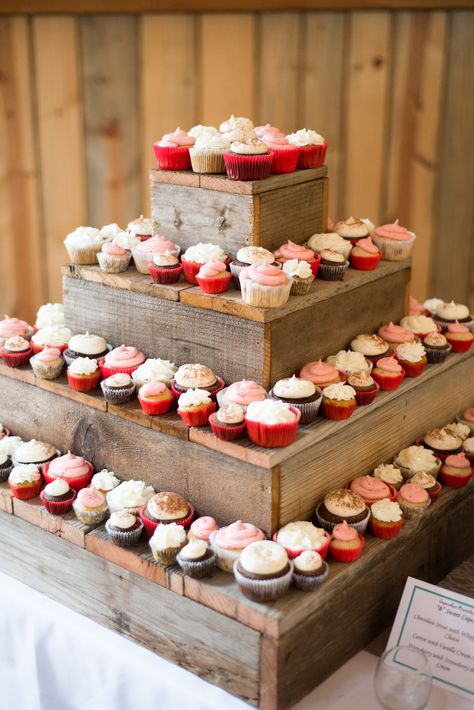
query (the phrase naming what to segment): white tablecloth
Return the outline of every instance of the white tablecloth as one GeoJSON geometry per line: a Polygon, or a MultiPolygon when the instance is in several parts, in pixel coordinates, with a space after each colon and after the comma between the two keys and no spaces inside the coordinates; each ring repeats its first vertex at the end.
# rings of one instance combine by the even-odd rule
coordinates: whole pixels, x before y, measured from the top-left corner
{"type": "MultiPolygon", "coordinates": [[[[0,710],[248,710],[249,706],[190,673],[166,661],[136,644],[68,609],[0,572],[0,710]]],[[[345,710],[362,707],[366,710],[378,710],[378,705],[373,695],[372,682],[377,657],[362,651],[297,705],[294,710],[345,710]]],[[[428,710],[472,710],[472,706],[457,696],[435,688],[428,710]]]]}

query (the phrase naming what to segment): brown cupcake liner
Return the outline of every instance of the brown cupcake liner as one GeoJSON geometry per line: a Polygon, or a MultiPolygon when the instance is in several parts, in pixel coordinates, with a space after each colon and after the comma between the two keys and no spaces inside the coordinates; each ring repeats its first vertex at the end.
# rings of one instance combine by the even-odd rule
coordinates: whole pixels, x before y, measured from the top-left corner
{"type": "Polygon", "coordinates": [[[234,576],[239,586],[241,591],[245,596],[253,601],[263,603],[273,601],[283,596],[289,591],[292,579],[294,566],[292,561],[289,561],[289,569],[287,573],[279,577],[264,579],[252,579],[245,576],[238,571],[238,561],[235,561],[233,569],[234,576]]]}
{"type": "Polygon", "coordinates": [[[143,523],[138,519],[139,526],[134,530],[129,531],[112,529],[110,525],[110,519],[105,522],[106,531],[114,544],[120,547],[128,547],[137,544],[143,531],[143,523]]]}
{"type": "Polygon", "coordinates": [[[134,383],[127,387],[116,388],[107,386],[103,380],[100,384],[104,398],[109,403],[119,405],[124,404],[131,400],[134,394],[136,388],[134,383]]]}
{"type": "Polygon", "coordinates": [[[314,276],[311,276],[305,279],[293,278],[290,294],[293,295],[304,295],[308,293],[312,284],[314,280],[314,276]]]}
{"type": "Polygon", "coordinates": [[[222,174],[226,172],[226,170],[223,156],[224,150],[211,149],[201,148],[202,149],[191,148],[189,152],[193,171],[197,173],[216,174],[222,174]]]}
{"type": "Polygon", "coordinates": [[[108,273],[121,273],[127,270],[130,263],[131,255],[130,251],[123,255],[112,255],[101,251],[97,254],[97,258],[101,271],[108,273]]]}
{"type": "Polygon", "coordinates": [[[428,362],[432,364],[435,364],[443,362],[451,351],[452,347],[450,344],[448,348],[442,350],[440,349],[431,348],[425,344],[423,344],[428,362]]]}
{"type": "MultiPolygon", "coordinates": [[[[320,506],[321,508],[322,502],[316,509],[316,516],[319,524],[322,528],[331,533],[334,528],[338,523],[331,522],[327,520],[320,516],[319,511],[320,506]]],[[[354,527],[359,533],[363,535],[367,528],[370,516],[370,511],[371,510],[367,509],[366,517],[361,521],[354,523],[350,523],[351,527],[354,527]]]]}
{"type": "Polygon", "coordinates": [[[311,576],[303,575],[298,573],[294,570],[292,580],[295,587],[300,590],[306,592],[311,592],[318,588],[321,583],[327,578],[329,570],[329,565],[325,562],[323,562],[324,570],[322,574],[311,576]]]}
{"type": "Polygon", "coordinates": [[[325,280],[334,281],[339,280],[343,280],[346,271],[349,265],[349,261],[347,261],[342,264],[324,264],[321,262],[318,269],[318,278],[325,280]]]}
{"type": "Polygon", "coordinates": [[[213,571],[215,568],[216,557],[214,553],[212,555],[202,560],[188,560],[184,558],[179,554],[177,555],[176,560],[178,564],[185,574],[193,578],[204,578],[212,576],[213,571]]]}
{"type": "Polygon", "coordinates": [[[8,466],[0,467],[0,483],[3,483],[7,481],[10,474],[14,467],[14,465],[12,461],[8,466]]]}
{"type": "Polygon", "coordinates": [[[30,360],[30,364],[32,368],[34,373],[38,378],[48,380],[53,380],[60,376],[64,366],[64,361],[61,357],[61,362],[56,364],[44,363],[38,362],[35,355],[30,360]]]}

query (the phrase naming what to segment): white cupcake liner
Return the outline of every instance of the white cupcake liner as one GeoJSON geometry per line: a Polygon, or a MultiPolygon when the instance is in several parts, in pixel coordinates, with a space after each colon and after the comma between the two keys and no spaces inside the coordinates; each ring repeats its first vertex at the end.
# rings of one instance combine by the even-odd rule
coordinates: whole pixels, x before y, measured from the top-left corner
{"type": "Polygon", "coordinates": [[[310,592],[315,590],[327,577],[329,572],[329,568],[328,564],[324,561],[323,563],[324,567],[324,571],[320,575],[310,576],[302,575],[295,571],[293,573],[293,578],[292,580],[295,587],[300,590],[306,592],[310,592]]]}
{"type": "Polygon", "coordinates": [[[265,308],[270,308],[279,307],[287,303],[291,289],[293,280],[289,279],[288,283],[277,286],[269,286],[260,284],[249,279],[244,279],[240,278],[242,300],[249,305],[265,308]]]}
{"type": "Polygon", "coordinates": [[[283,596],[289,591],[292,579],[294,566],[292,561],[289,559],[289,568],[288,572],[281,576],[267,579],[252,579],[245,576],[238,571],[238,560],[236,560],[233,567],[233,573],[242,593],[247,597],[256,602],[263,603],[273,601],[283,596]]]}
{"type": "Polygon", "coordinates": [[[181,554],[178,554],[176,560],[178,564],[185,574],[193,578],[204,578],[212,576],[212,573],[215,567],[216,556],[214,552],[212,555],[202,560],[189,560],[182,557],[181,554]]]}
{"type": "Polygon", "coordinates": [[[131,253],[128,252],[124,255],[118,255],[108,254],[102,251],[97,254],[97,258],[101,271],[108,273],[120,273],[127,270],[131,259],[131,253]]]}
{"type": "Polygon", "coordinates": [[[106,531],[114,544],[120,547],[128,547],[136,544],[140,538],[144,528],[143,524],[139,518],[136,519],[139,524],[139,527],[131,531],[111,529],[110,523],[110,519],[107,520],[105,524],[106,531]]]}
{"type": "Polygon", "coordinates": [[[192,170],[197,173],[208,174],[222,174],[226,172],[224,158],[223,159],[224,149],[208,148],[190,148],[189,152],[191,162],[192,170]]]}
{"type": "MultiPolygon", "coordinates": [[[[316,420],[321,406],[323,395],[322,391],[320,391],[320,397],[312,402],[306,403],[300,403],[297,401],[291,402],[291,406],[297,408],[301,413],[300,425],[308,424],[316,420]]],[[[273,387],[268,394],[270,398],[277,401],[283,401],[277,396],[273,394],[273,387]]]]}
{"type": "Polygon", "coordinates": [[[80,508],[77,504],[77,499],[73,504],[73,508],[77,518],[80,522],[86,525],[91,526],[95,526],[101,524],[105,518],[107,514],[107,507],[97,511],[86,511],[80,508]]]}
{"type": "Polygon", "coordinates": [[[76,247],[73,245],[65,243],[65,244],[71,263],[79,265],[95,265],[97,262],[97,255],[101,250],[104,242],[100,242],[99,244],[89,247],[76,247]]]}
{"type": "Polygon", "coordinates": [[[416,236],[413,232],[409,232],[410,236],[410,239],[405,241],[398,241],[396,240],[378,236],[373,232],[371,235],[372,240],[381,251],[383,260],[392,261],[402,261],[410,257],[412,252],[416,236]]]}
{"type": "Polygon", "coordinates": [[[47,380],[53,380],[60,376],[62,372],[64,365],[64,361],[61,356],[61,362],[55,364],[40,362],[36,360],[36,356],[33,356],[30,360],[30,364],[36,377],[47,380]]]}
{"type": "MultiPolygon", "coordinates": [[[[322,502],[316,509],[316,516],[320,526],[327,531],[331,533],[336,525],[340,523],[334,523],[326,520],[320,516],[319,511],[320,506],[321,508],[322,502]]],[[[350,526],[355,528],[359,533],[364,534],[367,528],[370,515],[370,509],[368,509],[365,517],[362,521],[355,523],[350,523],[350,526]]]]}

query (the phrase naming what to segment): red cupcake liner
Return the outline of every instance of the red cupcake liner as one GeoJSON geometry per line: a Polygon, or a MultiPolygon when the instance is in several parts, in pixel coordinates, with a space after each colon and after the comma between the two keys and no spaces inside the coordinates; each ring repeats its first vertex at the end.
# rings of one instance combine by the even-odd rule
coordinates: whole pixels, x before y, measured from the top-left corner
{"type": "MultiPolygon", "coordinates": [[[[145,533],[147,538],[149,539],[151,538],[159,523],[152,521],[144,515],[147,507],[147,504],[146,504],[140,508],[139,513],[139,517],[143,524],[145,533]]],[[[192,504],[188,503],[189,509],[190,512],[186,518],[180,521],[169,521],[172,522],[176,522],[176,524],[181,526],[185,528],[189,528],[193,520],[195,513],[195,509],[192,504]]]]}
{"type": "Polygon", "coordinates": [[[404,523],[403,516],[398,523],[393,523],[388,527],[381,524],[371,516],[369,522],[369,526],[371,531],[373,535],[379,538],[388,540],[396,537],[399,533],[404,523]]]}
{"type": "Polygon", "coordinates": [[[473,474],[472,467],[470,473],[464,476],[453,475],[444,472],[442,467],[439,474],[445,486],[452,488],[462,488],[466,486],[471,478],[473,474]]]}
{"type": "Polygon", "coordinates": [[[132,375],[135,370],[140,366],[138,365],[131,367],[110,367],[105,364],[105,358],[98,359],[98,366],[101,372],[102,377],[104,380],[113,375],[120,373],[132,375]]]}
{"type": "Polygon", "coordinates": [[[403,380],[405,376],[404,370],[399,376],[393,377],[385,376],[373,371],[372,371],[371,375],[372,377],[380,387],[381,391],[394,391],[399,387],[403,380]]]}
{"type": "Polygon", "coordinates": [[[419,376],[424,370],[427,364],[427,360],[426,358],[422,361],[418,363],[412,363],[405,361],[400,360],[397,358],[398,361],[402,367],[407,377],[413,378],[419,376]]]}
{"type": "Polygon", "coordinates": [[[157,416],[162,415],[166,413],[170,410],[172,405],[174,401],[174,396],[167,399],[156,400],[152,400],[152,401],[142,398],[138,395],[138,400],[145,414],[152,416],[157,416]]]}
{"type": "Polygon", "coordinates": [[[297,167],[300,150],[296,145],[294,148],[280,149],[272,149],[273,153],[273,158],[271,170],[272,174],[284,174],[294,172],[297,167]]]}
{"type": "Polygon", "coordinates": [[[63,501],[49,501],[44,498],[44,491],[41,491],[40,498],[44,506],[49,513],[53,515],[63,515],[69,512],[76,497],[76,491],[74,491],[74,495],[69,500],[63,501]]]}
{"type": "Polygon", "coordinates": [[[217,406],[215,402],[213,401],[204,408],[197,410],[180,410],[178,407],[178,414],[186,425],[189,427],[197,427],[206,425],[208,422],[209,416],[215,411],[217,406]]]}
{"type": "Polygon", "coordinates": [[[323,167],[327,149],[327,143],[326,143],[319,145],[302,146],[300,149],[297,166],[298,169],[309,169],[323,167]]]}
{"type": "MultiPolygon", "coordinates": [[[[35,343],[33,342],[35,341],[30,341],[31,347],[35,355],[42,351],[46,347],[51,347],[51,346],[39,345],[35,343]]],[[[68,347],[67,343],[57,346],[52,346],[60,350],[61,353],[65,351],[68,347]]]]}
{"type": "Polygon", "coordinates": [[[442,489],[442,488],[441,484],[437,481],[436,482],[436,487],[434,491],[427,491],[432,502],[434,502],[438,497],[442,489]]]}
{"type": "Polygon", "coordinates": [[[362,551],[365,541],[364,537],[358,533],[360,543],[359,547],[351,549],[344,549],[334,548],[330,543],[329,548],[329,553],[332,559],[338,562],[348,563],[354,561],[358,559],[362,551]]]}
{"type": "Polygon", "coordinates": [[[26,487],[18,487],[8,481],[12,494],[16,498],[22,500],[27,500],[35,498],[38,496],[41,490],[43,482],[42,477],[38,482],[33,485],[26,487]]]}
{"type": "Polygon", "coordinates": [[[73,375],[67,370],[67,377],[70,387],[74,390],[78,392],[87,392],[92,391],[96,389],[101,379],[101,371],[99,370],[93,377],[89,377],[73,375]]]}
{"type": "MultiPolygon", "coordinates": [[[[221,391],[225,386],[225,382],[223,378],[219,376],[215,376],[218,384],[218,387],[210,393],[211,399],[216,401],[217,393],[221,391]]],[[[184,393],[175,388],[175,381],[171,379],[171,388],[174,395],[178,401],[180,395],[184,393]]]]}
{"type": "Polygon", "coordinates": [[[196,281],[200,288],[204,293],[215,294],[224,293],[228,288],[233,275],[229,272],[226,272],[225,276],[213,278],[204,278],[196,274],[196,281]]]}
{"type": "MultiPolygon", "coordinates": [[[[183,269],[183,274],[185,281],[193,285],[198,285],[196,277],[202,265],[202,264],[194,262],[189,262],[183,257],[181,257],[181,262],[183,269]]],[[[227,256],[225,262],[227,268],[230,262],[230,258],[227,256]]]]}
{"type": "Polygon", "coordinates": [[[356,391],[356,403],[360,406],[364,406],[372,403],[380,390],[380,386],[376,383],[376,387],[370,391],[356,391]]]}
{"type": "Polygon", "coordinates": [[[269,177],[272,168],[273,152],[269,151],[268,153],[261,155],[240,155],[230,152],[224,152],[223,156],[226,168],[227,176],[230,179],[246,181],[264,179],[269,177]]]}
{"type": "MultiPolygon", "coordinates": [[[[324,561],[326,559],[330,543],[331,538],[330,534],[325,530],[324,533],[326,540],[324,544],[317,548],[311,548],[318,553],[324,561]]],[[[300,555],[300,554],[306,550],[301,549],[299,550],[294,550],[284,547],[289,559],[294,559],[300,555]]],[[[278,531],[273,534],[272,540],[277,543],[278,531]]]]}
{"type": "Polygon", "coordinates": [[[452,348],[452,352],[457,353],[463,353],[469,351],[471,347],[474,342],[474,339],[468,341],[450,340],[446,334],[447,339],[452,348]]]}
{"type": "Polygon", "coordinates": [[[182,265],[180,264],[175,267],[171,268],[161,268],[154,265],[150,263],[149,268],[150,274],[152,278],[154,283],[159,284],[169,284],[176,283],[179,279],[181,273],[183,269],[182,265]]]}
{"type": "Polygon", "coordinates": [[[347,419],[351,417],[356,407],[356,401],[349,406],[341,406],[333,404],[329,404],[325,401],[323,396],[322,406],[322,410],[325,417],[332,420],[343,420],[347,419]]]}
{"type": "MultiPolygon", "coordinates": [[[[311,269],[312,275],[316,278],[321,260],[321,255],[315,252],[314,258],[310,261],[307,262],[311,269]]],[[[276,259],[276,263],[280,265],[280,268],[282,268],[285,262],[285,259],[276,259]]]]}
{"type": "MultiPolygon", "coordinates": [[[[429,334],[427,333],[415,333],[415,336],[422,340],[429,334]]],[[[441,326],[437,325],[437,331],[438,333],[442,333],[442,329],[441,326]]]]}
{"type": "MultiPolygon", "coordinates": [[[[72,479],[65,478],[71,488],[76,492],[88,486],[94,472],[94,466],[89,462],[87,462],[89,467],[89,472],[83,476],[72,479]]],[[[53,476],[49,475],[49,471],[50,461],[42,468],[42,473],[46,483],[50,483],[58,478],[58,476],[53,476]]]]}
{"type": "Polygon", "coordinates": [[[294,421],[271,425],[266,424],[250,420],[245,418],[248,436],[252,443],[267,448],[276,448],[288,446],[295,440],[299,423],[301,417],[301,413],[297,408],[290,406],[290,410],[294,413],[296,417],[294,421]]]}
{"type": "Polygon", "coordinates": [[[32,347],[23,352],[15,353],[11,353],[5,352],[3,348],[0,350],[0,354],[5,364],[9,367],[13,368],[22,366],[27,364],[29,360],[33,353],[32,347]]]}
{"type": "Polygon", "coordinates": [[[167,147],[163,147],[155,143],[153,147],[158,167],[162,170],[174,170],[178,171],[187,170],[191,170],[191,164],[189,151],[189,147],[185,146],[167,147]]]}
{"type": "Polygon", "coordinates": [[[245,428],[245,422],[242,422],[242,424],[229,426],[222,426],[216,421],[215,414],[211,414],[208,421],[215,436],[220,439],[226,441],[234,441],[239,439],[243,435],[245,428]]]}
{"type": "Polygon", "coordinates": [[[363,270],[365,271],[374,270],[377,266],[382,256],[380,250],[378,255],[366,256],[354,255],[351,253],[349,257],[350,263],[352,267],[357,270],[363,270]]]}

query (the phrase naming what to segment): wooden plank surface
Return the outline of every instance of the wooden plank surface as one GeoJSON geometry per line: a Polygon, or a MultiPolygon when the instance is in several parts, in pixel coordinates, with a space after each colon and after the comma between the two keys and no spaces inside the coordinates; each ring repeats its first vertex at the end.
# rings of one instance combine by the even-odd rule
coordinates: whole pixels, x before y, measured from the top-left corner
{"type": "Polygon", "coordinates": [[[140,123],[139,119],[137,21],[134,15],[105,16],[87,16],[80,19],[82,88],[83,94],[88,214],[88,221],[98,228],[114,221],[124,227],[142,212],[141,187],[141,162],[140,123]]]}

